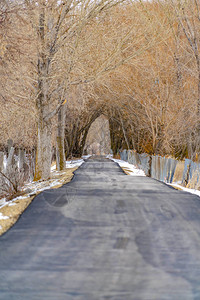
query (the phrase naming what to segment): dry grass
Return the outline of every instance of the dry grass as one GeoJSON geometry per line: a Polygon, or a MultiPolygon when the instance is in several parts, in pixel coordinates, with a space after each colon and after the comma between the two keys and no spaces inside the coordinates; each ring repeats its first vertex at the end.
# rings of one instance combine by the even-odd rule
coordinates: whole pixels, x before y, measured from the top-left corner
{"type": "MultiPolygon", "coordinates": [[[[13,226],[16,222],[20,216],[30,204],[34,198],[36,196],[35,195],[31,197],[27,195],[28,196],[22,199],[17,199],[16,201],[8,202],[8,204],[0,209],[0,213],[4,216],[10,217],[7,219],[0,220],[0,236],[13,226]]],[[[54,174],[52,178],[49,181],[41,182],[41,187],[39,188],[43,188],[49,186],[55,179],[59,179],[59,183],[51,188],[58,188],[62,186],[64,184],[70,182],[73,176],[74,176],[73,172],[77,169],[77,167],[75,168],[71,168],[61,172],[57,173],[54,174]]],[[[41,192],[37,192],[36,195],[40,193],[41,192]]]]}
{"type": "Polygon", "coordinates": [[[183,191],[183,189],[179,187],[175,186],[172,184],[170,186],[177,190],[183,191]]]}
{"type": "Polygon", "coordinates": [[[125,174],[130,175],[131,170],[127,168],[123,167],[121,167],[125,174]]]}
{"type": "Polygon", "coordinates": [[[32,201],[34,197],[31,197],[27,196],[27,198],[17,200],[13,202],[15,205],[9,206],[9,204],[0,209],[0,213],[4,216],[10,217],[7,219],[0,220],[0,235],[1,235],[6,232],[9,228],[13,226],[23,212],[28,206],[32,201]]]}

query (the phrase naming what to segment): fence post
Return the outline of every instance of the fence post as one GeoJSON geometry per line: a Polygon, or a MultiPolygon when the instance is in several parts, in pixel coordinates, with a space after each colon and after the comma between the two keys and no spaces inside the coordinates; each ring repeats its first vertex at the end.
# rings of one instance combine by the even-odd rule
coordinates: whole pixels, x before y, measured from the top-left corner
{"type": "Polygon", "coordinates": [[[149,177],[153,176],[152,175],[152,155],[150,155],[149,158],[149,163],[147,175],[149,177]]]}
{"type": "Polygon", "coordinates": [[[191,163],[187,166],[187,170],[186,175],[184,182],[184,185],[187,186],[189,182],[189,178],[190,172],[191,163]]]}
{"type": "Polygon", "coordinates": [[[182,182],[185,186],[188,184],[189,180],[190,172],[191,160],[189,159],[185,159],[184,169],[183,173],[182,182]]]}
{"type": "Polygon", "coordinates": [[[152,178],[156,179],[156,156],[154,155],[152,155],[152,159],[151,170],[151,176],[152,178]]]}
{"type": "Polygon", "coordinates": [[[32,182],[34,178],[35,166],[35,149],[33,149],[31,153],[30,169],[30,179],[32,182]]]}
{"type": "Polygon", "coordinates": [[[6,171],[13,166],[11,165],[14,165],[14,147],[11,147],[9,153],[7,161],[6,171]]]}
{"type": "Polygon", "coordinates": [[[4,167],[4,153],[2,152],[0,152],[0,171],[3,171],[4,167]]]}
{"type": "Polygon", "coordinates": [[[168,158],[167,161],[167,183],[171,182],[170,181],[171,171],[171,158],[168,158]]]}
{"type": "Polygon", "coordinates": [[[164,181],[164,158],[162,157],[160,157],[160,180],[163,181],[164,181]]]}
{"type": "Polygon", "coordinates": [[[176,168],[177,162],[177,161],[173,159],[172,161],[171,159],[171,170],[170,183],[174,182],[173,181],[174,176],[176,168]]]}
{"type": "Polygon", "coordinates": [[[10,152],[10,151],[13,146],[13,140],[12,139],[8,139],[7,141],[8,153],[8,157],[10,152]]]}
{"type": "Polygon", "coordinates": [[[23,169],[23,165],[25,161],[25,157],[24,150],[23,149],[19,149],[19,170],[22,170],[23,169]]]}
{"type": "Polygon", "coordinates": [[[158,173],[158,155],[155,155],[154,157],[155,161],[155,165],[154,163],[155,169],[155,173],[154,178],[158,180],[159,179],[158,176],[159,178],[158,173]]]}
{"type": "Polygon", "coordinates": [[[139,169],[140,167],[141,162],[140,159],[139,154],[135,151],[134,150],[134,155],[136,163],[136,165],[139,169]]]}
{"type": "Polygon", "coordinates": [[[161,160],[160,156],[157,156],[157,179],[160,180],[161,178],[161,167],[160,164],[161,166],[160,162],[160,158],[161,160]]]}

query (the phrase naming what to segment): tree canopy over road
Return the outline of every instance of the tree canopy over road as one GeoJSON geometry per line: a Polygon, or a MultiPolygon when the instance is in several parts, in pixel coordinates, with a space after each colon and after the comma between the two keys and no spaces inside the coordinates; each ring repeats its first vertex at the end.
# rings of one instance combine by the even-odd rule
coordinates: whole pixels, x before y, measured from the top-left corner
{"type": "Polygon", "coordinates": [[[123,148],[133,148],[140,152],[154,153],[164,155],[169,154],[180,158],[187,157],[194,159],[199,152],[200,114],[200,59],[199,55],[200,7],[197,1],[184,1],[179,0],[153,1],[88,0],[78,1],[73,0],[61,1],[52,0],[44,1],[20,0],[16,1],[2,0],[0,6],[0,102],[1,106],[0,125],[0,145],[4,146],[8,138],[12,138],[19,147],[37,147],[35,180],[48,178],[50,174],[51,154],[52,146],[57,143],[60,168],[62,169],[64,156],[80,156],[84,148],[88,131],[92,123],[102,114],[107,117],[110,126],[111,146],[114,153],[123,148]]]}

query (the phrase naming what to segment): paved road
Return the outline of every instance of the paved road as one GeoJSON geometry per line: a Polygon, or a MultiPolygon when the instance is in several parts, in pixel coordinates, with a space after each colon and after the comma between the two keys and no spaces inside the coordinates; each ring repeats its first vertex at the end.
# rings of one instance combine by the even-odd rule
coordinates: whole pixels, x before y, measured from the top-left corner
{"type": "Polygon", "coordinates": [[[135,300],[200,300],[200,198],[184,192],[177,191],[152,179],[144,177],[133,177],[125,175],[116,163],[105,159],[90,159],[78,169],[72,182],[57,190],[48,190],[37,196],[15,226],[0,238],[0,300],[7,300],[135,300]]]}

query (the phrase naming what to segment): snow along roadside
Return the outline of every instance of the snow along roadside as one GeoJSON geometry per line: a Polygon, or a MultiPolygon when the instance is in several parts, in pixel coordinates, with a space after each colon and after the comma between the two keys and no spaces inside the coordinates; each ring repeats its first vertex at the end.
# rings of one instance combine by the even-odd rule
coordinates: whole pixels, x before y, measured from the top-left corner
{"type": "MultiPolygon", "coordinates": [[[[22,196],[19,196],[9,201],[6,201],[6,198],[4,198],[0,199],[0,209],[7,205],[11,206],[14,204],[11,204],[17,200],[21,200],[27,198],[27,196],[31,197],[33,195],[35,196],[36,194],[45,190],[48,189],[54,188],[59,185],[63,183],[63,181],[61,177],[65,174],[66,171],[61,171],[61,172],[56,170],[56,164],[54,164],[51,168],[51,177],[53,178],[46,181],[43,181],[33,182],[25,184],[23,188],[22,187],[22,191],[26,191],[27,190],[26,194],[22,196]]],[[[82,159],[78,159],[80,160],[76,160],[66,161],[66,169],[72,169],[77,168],[83,164],[84,160],[82,159]]]]}
{"type": "Polygon", "coordinates": [[[23,196],[19,196],[9,201],[4,198],[0,200],[0,236],[4,233],[17,221],[19,217],[32,201],[35,196],[44,190],[54,188],[58,188],[71,180],[74,174],[73,173],[79,166],[83,164],[84,160],[80,159],[78,160],[66,161],[66,170],[60,172],[55,170],[56,168],[52,165],[51,179],[46,181],[38,182],[34,182],[28,183],[23,187],[22,191],[27,192],[23,196]]]}
{"type": "Polygon", "coordinates": [[[127,175],[136,176],[146,176],[143,170],[136,168],[134,165],[122,160],[112,158],[109,154],[109,156],[106,157],[108,158],[115,162],[124,170],[127,175]]]}
{"type": "MultiPolygon", "coordinates": [[[[116,162],[120,165],[121,168],[125,170],[126,174],[134,176],[146,176],[144,172],[142,170],[138,169],[133,165],[125,161],[117,159],[114,159],[110,156],[108,156],[106,157],[116,162]]],[[[189,193],[194,194],[200,197],[200,191],[195,189],[186,188],[177,183],[172,183],[172,184],[164,182],[168,185],[172,186],[173,188],[181,190],[189,193]]]]}
{"type": "Polygon", "coordinates": [[[195,189],[186,188],[177,183],[171,183],[173,184],[169,183],[166,183],[166,184],[171,186],[175,188],[176,189],[178,189],[189,193],[194,194],[200,197],[200,191],[195,189]]]}

